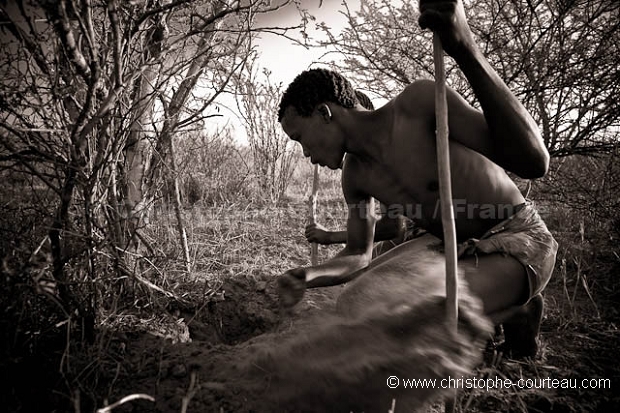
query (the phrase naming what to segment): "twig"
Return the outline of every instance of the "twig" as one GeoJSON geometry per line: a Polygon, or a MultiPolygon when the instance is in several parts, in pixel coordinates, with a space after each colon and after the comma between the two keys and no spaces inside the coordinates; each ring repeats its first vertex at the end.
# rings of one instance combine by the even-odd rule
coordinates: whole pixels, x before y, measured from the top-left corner
{"type": "MultiPolygon", "coordinates": [[[[312,224],[316,223],[317,207],[317,203],[319,184],[319,175],[318,164],[314,164],[314,169],[312,194],[309,201],[309,219],[312,224]]],[[[311,245],[311,262],[312,266],[316,266],[318,263],[318,245],[315,241],[311,245]]]]}
{"type": "Polygon", "coordinates": [[[190,402],[196,393],[196,392],[200,387],[200,385],[197,385],[197,373],[192,371],[190,377],[190,382],[187,394],[183,397],[182,402],[182,406],[181,413],[186,413],[190,402]]]}
{"type": "Polygon", "coordinates": [[[141,394],[137,393],[130,395],[126,396],[111,405],[107,406],[96,411],[98,413],[109,413],[115,408],[127,402],[139,399],[143,399],[148,400],[155,403],[155,399],[151,396],[146,394],[141,394]]]}
{"type": "MultiPolygon", "coordinates": [[[[449,152],[448,129],[448,112],[446,94],[444,61],[443,60],[443,50],[439,36],[434,33],[433,38],[433,53],[435,68],[435,100],[438,168],[441,210],[445,250],[446,268],[446,315],[448,328],[456,333],[458,324],[458,294],[456,234],[452,201],[449,152]]],[[[456,389],[451,396],[445,400],[445,412],[454,412],[456,401],[456,389]]]]}

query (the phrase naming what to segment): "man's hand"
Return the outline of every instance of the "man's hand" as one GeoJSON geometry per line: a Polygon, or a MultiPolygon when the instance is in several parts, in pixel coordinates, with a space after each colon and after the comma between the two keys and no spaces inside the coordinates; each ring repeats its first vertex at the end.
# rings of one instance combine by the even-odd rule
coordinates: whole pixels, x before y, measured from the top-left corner
{"type": "Polygon", "coordinates": [[[305,231],[305,236],[308,242],[313,242],[318,243],[323,245],[331,243],[329,233],[324,227],[319,224],[311,223],[306,226],[305,231]]]}
{"type": "Polygon", "coordinates": [[[281,305],[286,308],[292,307],[298,303],[302,299],[306,289],[306,271],[302,268],[297,268],[285,272],[278,280],[278,293],[281,305]]]}
{"type": "Polygon", "coordinates": [[[420,0],[420,12],[419,23],[422,28],[431,30],[439,35],[444,49],[449,55],[453,56],[460,48],[474,45],[473,37],[466,18],[462,2],[461,0],[420,0]]]}

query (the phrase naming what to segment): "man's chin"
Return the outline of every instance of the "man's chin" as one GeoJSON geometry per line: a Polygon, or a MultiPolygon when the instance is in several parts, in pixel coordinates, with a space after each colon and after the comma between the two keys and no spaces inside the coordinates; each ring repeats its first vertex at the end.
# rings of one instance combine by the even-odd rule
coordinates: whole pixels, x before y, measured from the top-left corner
{"type": "Polygon", "coordinates": [[[336,170],[340,168],[340,166],[335,166],[336,164],[331,162],[327,163],[323,163],[321,162],[318,164],[322,167],[326,167],[332,170],[336,170]]]}
{"type": "Polygon", "coordinates": [[[327,163],[319,162],[314,163],[317,164],[322,167],[326,167],[332,170],[335,170],[342,169],[342,168],[344,164],[344,158],[339,162],[331,162],[327,163]]]}

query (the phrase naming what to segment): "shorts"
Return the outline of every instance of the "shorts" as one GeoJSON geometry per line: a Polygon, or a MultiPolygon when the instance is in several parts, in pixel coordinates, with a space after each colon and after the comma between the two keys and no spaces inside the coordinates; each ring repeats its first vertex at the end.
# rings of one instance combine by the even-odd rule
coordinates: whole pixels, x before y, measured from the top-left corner
{"type": "Polygon", "coordinates": [[[517,212],[488,231],[479,239],[470,239],[458,245],[458,256],[462,257],[475,255],[479,253],[501,253],[515,257],[525,268],[528,276],[529,286],[529,296],[527,301],[538,294],[545,288],[551,277],[555,264],[558,245],[554,238],[537,212],[532,202],[529,201],[516,207],[517,212]]]}

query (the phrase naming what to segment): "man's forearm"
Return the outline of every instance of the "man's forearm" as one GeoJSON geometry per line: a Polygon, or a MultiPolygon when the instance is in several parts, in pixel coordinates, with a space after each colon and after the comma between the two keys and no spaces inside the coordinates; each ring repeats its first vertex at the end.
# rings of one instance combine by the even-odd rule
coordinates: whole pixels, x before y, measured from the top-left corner
{"type": "MultiPolygon", "coordinates": [[[[378,220],[375,230],[374,241],[376,242],[394,239],[402,235],[403,231],[403,226],[400,220],[392,221],[386,222],[388,221],[378,220]]],[[[327,244],[347,243],[347,231],[332,231],[328,233],[328,240],[327,244]]]]}
{"type": "Polygon", "coordinates": [[[328,233],[328,240],[327,244],[335,244],[346,243],[347,239],[347,232],[345,231],[332,231],[328,233]]]}
{"type": "Polygon", "coordinates": [[[350,280],[352,274],[361,269],[365,268],[370,263],[370,257],[365,254],[348,254],[343,251],[340,254],[320,265],[312,267],[305,268],[306,274],[306,287],[311,288],[329,286],[341,284],[350,280]]]}

